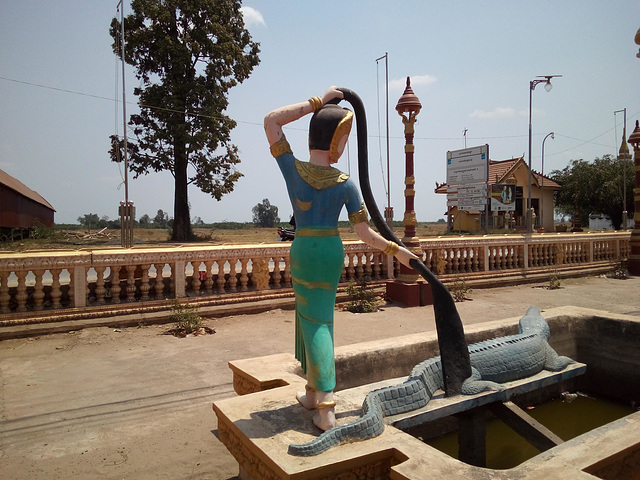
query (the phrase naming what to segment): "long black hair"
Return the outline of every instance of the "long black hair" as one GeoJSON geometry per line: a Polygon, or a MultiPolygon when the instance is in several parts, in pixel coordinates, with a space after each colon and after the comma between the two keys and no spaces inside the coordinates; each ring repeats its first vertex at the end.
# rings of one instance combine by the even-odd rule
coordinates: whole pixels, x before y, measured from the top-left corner
{"type": "MultiPolygon", "coordinates": [[[[462,323],[454,301],[446,286],[430,271],[421,260],[412,259],[409,264],[428,282],[432,292],[436,326],[440,351],[445,391],[448,396],[460,394],[463,381],[471,376],[470,357],[462,323]]],[[[365,204],[373,222],[381,235],[386,239],[404,246],[385,222],[378,208],[373,196],[369,180],[366,116],[363,103],[359,96],[349,89],[339,88],[344,95],[344,100],[350,103],[353,108],[356,120],[358,155],[359,183],[365,204]]]]}

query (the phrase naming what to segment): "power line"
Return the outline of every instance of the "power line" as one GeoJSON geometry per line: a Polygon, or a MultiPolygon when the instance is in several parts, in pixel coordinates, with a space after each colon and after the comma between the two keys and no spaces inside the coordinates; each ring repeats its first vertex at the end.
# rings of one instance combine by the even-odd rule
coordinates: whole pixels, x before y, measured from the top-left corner
{"type": "MultiPolygon", "coordinates": [[[[112,102],[120,103],[117,99],[56,87],[4,77],[0,75],[0,79],[11,82],[70,94],[105,100],[112,102]]],[[[226,117],[217,116],[191,112],[186,112],[175,109],[132,102],[125,102],[128,104],[150,109],[184,114],[197,117],[216,119],[225,119],[226,117]]],[[[561,154],[579,147],[588,143],[608,148],[612,145],[603,145],[593,141],[611,132],[615,128],[611,128],[589,140],[580,139],[556,132],[556,135],[581,142],[580,144],[560,152],[548,154],[549,156],[561,154]]],[[[521,135],[486,136],[480,137],[466,137],[470,140],[484,140],[516,138],[523,138],[529,136],[526,134],[521,135]]],[[[424,137],[416,136],[414,140],[441,141],[459,141],[459,137],[424,137]]],[[[262,126],[263,122],[254,122],[243,120],[234,120],[240,124],[262,126]]],[[[302,131],[307,131],[307,129],[287,126],[288,129],[302,131]]],[[[640,111],[628,116],[629,121],[637,116],[640,111]]],[[[405,138],[400,136],[391,136],[388,138],[399,139],[405,138]]],[[[381,137],[381,135],[368,135],[373,138],[381,137]]],[[[538,134],[535,136],[540,136],[544,134],[538,134]]]]}

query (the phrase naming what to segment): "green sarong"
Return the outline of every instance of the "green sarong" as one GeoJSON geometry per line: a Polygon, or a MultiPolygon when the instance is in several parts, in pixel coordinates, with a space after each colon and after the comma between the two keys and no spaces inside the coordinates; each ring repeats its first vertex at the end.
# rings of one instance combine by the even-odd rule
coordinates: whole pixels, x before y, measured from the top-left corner
{"type": "Polygon", "coordinates": [[[295,354],[307,376],[307,384],[317,390],[326,392],[333,391],[336,383],[335,376],[333,325],[336,293],[344,262],[344,250],[336,229],[307,228],[298,230],[290,251],[290,265],[296,305],[296,321],[295,325],[296,339],[295,354]]]}

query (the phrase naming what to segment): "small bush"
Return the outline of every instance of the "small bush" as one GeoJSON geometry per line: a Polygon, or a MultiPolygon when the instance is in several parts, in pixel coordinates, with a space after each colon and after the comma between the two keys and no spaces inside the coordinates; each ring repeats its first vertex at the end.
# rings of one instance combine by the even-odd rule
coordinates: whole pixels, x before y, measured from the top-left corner
{"type": "Polygon", "coordinates": [[[346,288],[346,292],[349,298],[349,300],[345,308],[352,313],[368,313],[376,311],[380,302],[376,294],[369,288],[366,278],[363,278],[356,283],[349,283],[346,288]]]}
{"type": "Polygon", "coordinates": [[[613,267],[612,271],[611,276],[616,279],[620,279],[624,280],[628,278],[628,273],[627,262],[625,261],[621,261],[613,267]]]}
{"type": "Polygon", "coordinates": [[[466,296],[471,294],[472,290],[461,277],[456,277],[453,282],[449,288],[451,294],[455,302],[461,302],[467,300],[471,300],[466,296]]]}
{"type": "Polygon", "coordinates": [[[202,326],[202,317],[199,316],[197,312],[198,308],[195,306],[185,305],[175,302],[172,308],[170,319],[175,322],[175,326],[168,333],[173,334],[175,336],[184,337],[188,335],[195,334],[216,333],[212,330],[202,326]]]}
{"type": "Polygon", "coordinates": [[[550,277],[548,289],[551,290],[560,289],[561,287],[562,280],[560,279],[559,274],[557,270],[555,270],[551,275],[550,277]]]}

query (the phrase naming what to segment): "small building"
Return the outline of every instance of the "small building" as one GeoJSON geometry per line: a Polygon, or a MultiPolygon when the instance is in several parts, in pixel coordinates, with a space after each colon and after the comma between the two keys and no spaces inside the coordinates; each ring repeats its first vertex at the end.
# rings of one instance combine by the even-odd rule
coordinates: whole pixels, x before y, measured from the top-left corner
{"type": "Polygon", "coordinates": [[[5,231],[18,230],[28,230],[38,223],[45,226],[49,227],[53,226],[55,209],[39,194],[35,191],[29,188],[21,182],[4,171],[0,169],[0,229],[5,231]]]}
{"type": "MultiPolygon", "coordinates": [[[[490,211],[489,228],[512,228],[518,230],[526,230],[526,211],[529,192],[529,170],[523,156],[501,161],[489,160],[488,190],[498,186],[503,189],[507,186],[509,191],[513,191],[513,198],[509,197],[510,210],[490,211]]],[[[535,214],[535,229],[542,227],[548,232],[554,230],[554,192],[561,189],[560,185],[550,178],[532,170],[531,201],[535,214]],[[543,209],[542,221],[545,225],[541,224],[541,209],[543,209]]],[[[485,228],[486,211],[472,210],[459,210],[457,206],[451,206],[446,212],[450,220],[449,224],[454,231],[477,232],[485,228]]],[[[435,193],[448,194],[448,184],[436,184],[435,193]]]]}

